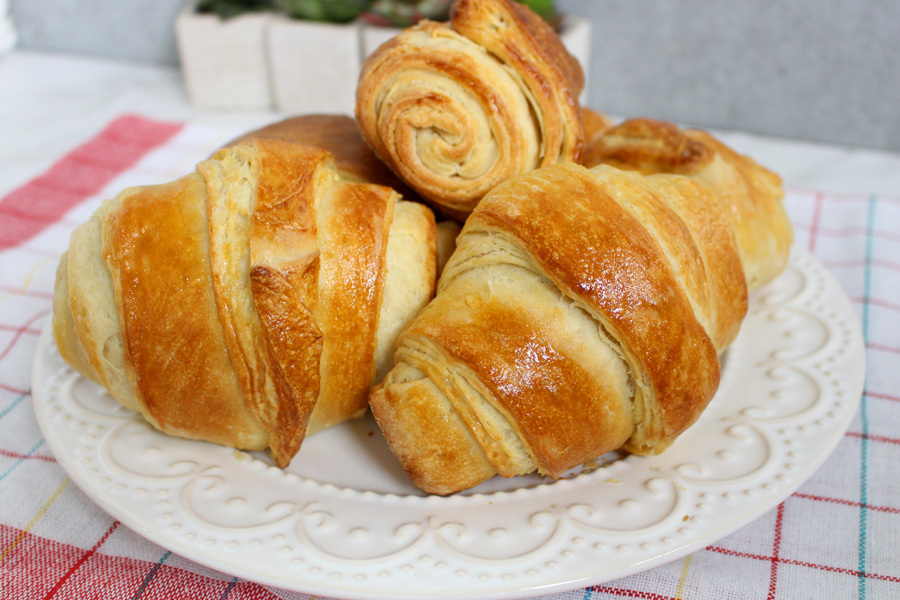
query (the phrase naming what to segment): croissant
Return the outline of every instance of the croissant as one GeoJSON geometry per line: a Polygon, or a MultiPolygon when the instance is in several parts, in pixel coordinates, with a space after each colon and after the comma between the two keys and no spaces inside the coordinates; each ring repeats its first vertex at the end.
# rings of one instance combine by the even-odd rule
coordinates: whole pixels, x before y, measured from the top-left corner
{"type": "MultiPolygon", "coordinates": [[[[271,138],[291,141],[326,149],[333,155],[338,172],[344,180],[348,181],[379,184],[393,188],[406,200],[421,201],[419,197],[402,182],[372,151],[363,139],[354,118],[342,115],[315,114],[292,117],[249,132],[226,144],[230,146],[252,138],[271,138]]],[[[445,219],[437,222],[437,277],[455,247],[455,238],[461,227],[454,221],[445,219]]],[[[590,121],[597,124],[597,130],[606,120],[606,116],[585,109],[585,115],[591,112],[590,121]]]]}
{"type": "Polygon", "coordinates": [[[585,155],[597,139],[598,139],[609,129],[614,126],[612,120],[604,114],[582,106],[582,121],[584,132],[584,141],[585,155]]]}
{"type": "Polygon", "coordinates": [[[673,124],[649,119],[633,119],[605,130],[593,139],[586,149],[582,163],[589,167],[602,163],[646,173],[676,173],[690,177],[709,188],[722,206],[736,237],[749,289],[753,291],[774,278],[786,265],[792,240],[792,229],[782,201],[783,195],[780,177],[758,164],[750,157],[738,154],[708,133],[700,130],[682,130],[673,124]]]}
{"type": "Polygon", "coordinates": [[[358,83],[355,112],[362,134],[378,156],[422,197],[451,217],[464,220],[485,193],[508,177],[547,165],[581,158],[584,135],[578,98],[583,86],[583,74],[577,60],[570,56],[552,28],[528,8],[512,0],[458,0],[452,7],[449,24],[425,21],[405,30],[377,50],[364,62],[358,83]]]}
{"type": "Polygon", "coordinates": [[[311,114],[291,117],[248,132],[225,145],[232,146],[249,139],[262,138],[280,139],[317,147],[328,151],[332,154],[337,169],[343,179],[347,181],[378,184],[392,188],[408,200],[417,200],[416,195],[374,154],[360,134],[356,120],[346,115],[330,114],[311,114]]]}
{"type": "Polygon", "coordinates": [[[198,164],[195,172],[170,183],[126,189],[103,204],[90,219],[75,230],[57,271],[53,327],[60,354],[73,368],[103,386],[124,405],[142,414],[154,427],[169,434],[253,450],[269,448],[278,466],[288,465],[306,434],[364,413],[369,389],[377,374],[388,371],[397,333],[434,293],[436,255],[434,218],[427,206],[400,200],[391,188],[342,181],[328,151],[280,140],[254,139],[220,150],[214,157],[198,164]]]}
{"type": "Polygon", "coordinates": [[[643,175],[602,164],[592,169],[570,163],[550,166],[506,181],[486,195],[467,221],[438,284],[436,296],[399,337],[395,366],[369,396],[373,413],[391,448],[415,484],[430,493],[445,494],[467,489],[498,473],[506,477],[534,472],[558,478],[569,469],[619,447],[639,455],[660,453],[696,420],[717,390],[720,373],[719,353],[736,337],[747,308],[746,278],[729,211],[707,187],[690,178],[672,174],[643,175]]]}

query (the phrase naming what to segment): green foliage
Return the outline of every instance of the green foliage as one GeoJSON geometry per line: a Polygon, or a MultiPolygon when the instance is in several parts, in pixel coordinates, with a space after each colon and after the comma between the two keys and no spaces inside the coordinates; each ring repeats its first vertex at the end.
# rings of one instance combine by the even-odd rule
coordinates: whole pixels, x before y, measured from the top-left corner
{"type": "Polygon", "coordinates": [[[375,0],[366,15],[367,21],[386,26],[407,27],[423,19],[428,19],[436,21],[447,21],[452,0],[375,0]]]}
{"type": "MultiPolygon", "coordinates": [[[[340,23],[348,22],[362,16],[369,22],[386,26],[405,27],[424,19],[443,21],[447,19],[452,0],[198,0],[197,12],[215,14],[222,18],[229,18],[248,12],[256,12],[270,10],[280,10],[292,18],[307,20],[340,23]]],[[[547,21],[552,22],[556,15],[554,0],[516,0],[528,6],[547,21]]]]}
{"type": "Polygon", "coordinates": [[[280,5],[286,14],[292,18],[307,20],[339,23],[350,22],[371,7],[372,0],[279,0],[280,5]]]}
{"type": "Polygon", "coordinates": [[[516,0],[519,2],[528,6],[533,11],[547,21],[551,22],[556,16],[555,4],[554,0],[516,0]]]}
{"type": "Polygon", "coordinates": [[[249,12],[256,12],[265,11],[273,9],[273,0],[199,0],[196,9],[198,13],[203,13],[214,14],[224,19],[234,17],[249,12]]]}

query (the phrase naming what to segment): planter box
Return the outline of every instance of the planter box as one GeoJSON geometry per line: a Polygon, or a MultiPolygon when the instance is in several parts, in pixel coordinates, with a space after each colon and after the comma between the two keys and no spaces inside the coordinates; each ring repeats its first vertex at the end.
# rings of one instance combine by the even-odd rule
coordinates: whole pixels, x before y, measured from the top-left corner
{"type": "Polygon", "coordinates": [[[294,113],[334,113],[353,114],[357,81],[361,65],[360,38],[357,24],[341,25],[310,22],[278,16],[270,22],[268,32],[268,62],[275,109],[294,113]]]}
{"type": "MultiPolygon", "coordinates": [[[[176,31],[185,82],[191,104],[203,108],[254,109],[273,109],[294,114],[317,113],[353,113],[358,75],[364,58],[401,30],[374,26],[363,22],[339,25],[293,20],[277,14],[248,14],[226,20],[210,15],[195,14],[190,0],[176,20],[176,31]]],[[[564,22],[561,38],[569,51],[581,62],[585,75],[585,92],[580,99],[585,100],[590,57],[591,24],[586,19],[567,17],[564,22]]]]}
{"type": "Polygon", "coordinates": [[[268,25],[272,17],[267,14],[249,14],[225,20],[214,15],[198,14],[194,12],[194,2],[190,0],[178,15],[175,25],[182,69],[190,102],[196,106],[205,108],[252,109],[267,109],[272,106],[267,59],[265,50],[268,25]]]}

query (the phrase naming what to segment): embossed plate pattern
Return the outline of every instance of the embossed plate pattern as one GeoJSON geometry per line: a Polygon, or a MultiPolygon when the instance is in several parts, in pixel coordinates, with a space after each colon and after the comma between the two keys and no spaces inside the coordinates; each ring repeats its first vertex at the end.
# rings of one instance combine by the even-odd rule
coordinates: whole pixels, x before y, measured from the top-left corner
{"type": "Polygon", "coordinates": [[[856,315],[836,281],[810,255],[796,249],[785,273],[751,299],[751,308],[738,339],[727,352],[720,390],[699,421],[662,455],[654,457],[606,455],[591,466],[555,482],[536,477],[494,479],[469,492],[445,498],[424,496],[406,480],[370,419],[343,425],[309,438],[287,472],[275,468],[267,456],[163,436],[64,364],[47,330],[40,340],[33,373],[33,396],[39,424],[60,464],[86,493],[117,519],[167,549],[226,573],[286,589],[340,598],[459,597],[475,598],[524,597],[592,585],[656,566],[705,547],[764,513],[790,494],[820,466],[846,431],[860,398],[864,371],[863,344],[856,315]]]}

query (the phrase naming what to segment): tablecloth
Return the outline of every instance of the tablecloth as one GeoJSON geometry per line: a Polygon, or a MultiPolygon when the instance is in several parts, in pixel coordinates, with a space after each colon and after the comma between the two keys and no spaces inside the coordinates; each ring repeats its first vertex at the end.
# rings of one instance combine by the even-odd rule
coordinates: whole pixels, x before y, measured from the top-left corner
{"type": "MultiPolygon", "coordinates": [[[[88,217],[103,199],[128,186],[164,182],[191,171],[194,164],[239,131],[160,121],[125,114],[57,161],[48,170],[0,199],[0,598],[33,599],[47,598],[218,599],[308,598],[300,594],[267,587],[206,568],[155,545],[116,521],[84,495],[62,470],[47,447],[35,418],[30,390],[30,373],[39,334],[50,316],[56,264],[72,229],[88,217]]],[[[699,552],[651,570],[597,586],[554,595],[553,600],[636,598],[652,600],[750,598],[900,598],[900,269],[900,199],[873,195],[833,195],[810,190],[789,189],[785,200],[799,243],[817,257],[842,285],[859,316],[866,343],[867,374],[863,397],[850,427],[827,462],[799,490],[761,518],[699,552]]]]}

